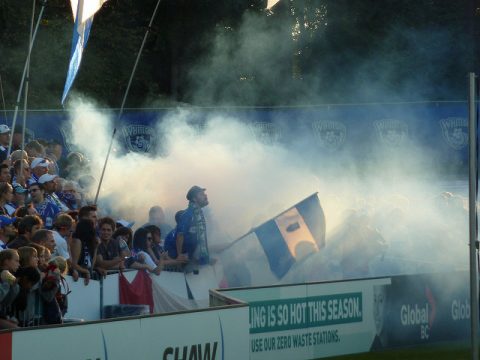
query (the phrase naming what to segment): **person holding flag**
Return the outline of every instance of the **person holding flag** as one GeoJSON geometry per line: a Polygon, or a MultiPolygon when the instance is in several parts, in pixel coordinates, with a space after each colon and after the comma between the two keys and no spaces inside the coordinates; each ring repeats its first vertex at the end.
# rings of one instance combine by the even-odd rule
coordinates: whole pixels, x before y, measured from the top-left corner
{"type": "Polygon", "coordinates": [[[189,202],[188,208],[183,213],[177,226],[176,241],[177,261],[188,261],[184,272],[197,271],[196,266],[210,264],[210,257],[208,247],[207,238],[206,223],[202,208],[209,204],[208,198],[205,192],[207,190],[198,186],[193,186],[188,191],[186,197],[189,202]]]}

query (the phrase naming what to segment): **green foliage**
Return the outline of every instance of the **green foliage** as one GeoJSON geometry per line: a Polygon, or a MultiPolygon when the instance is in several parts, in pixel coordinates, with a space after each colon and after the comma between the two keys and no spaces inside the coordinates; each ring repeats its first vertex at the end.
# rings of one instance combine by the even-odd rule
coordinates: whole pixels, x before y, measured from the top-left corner
{"type": "MultiPolygon", "coordinates": [[[[182,102],[204,105],[288,105],[367,101],[461,99],[465,97],[465,74],[478,66],[477,46],[478,20],[470,1],[358,0],[281,0],[270,13],[265,11],[266,0],[236,0],[214,1],[163,0],[146,42],[127,102],[126,107],[161,105],[182,102]]],[[[103,106],[119,107],[139,49],[157,0],[109,0],[95,17],[89,41],[72,93],[92,98],[103,106]]],[[[29,100],[29,108],[58,108],[69,61],[73,23],[69,0],[49,0],[32,54],[29,100]]],[[[7,107],[13,109],[26,56],[31,16],[32,2],[25,0],[0,0],[0,71],[7,107]]]]}

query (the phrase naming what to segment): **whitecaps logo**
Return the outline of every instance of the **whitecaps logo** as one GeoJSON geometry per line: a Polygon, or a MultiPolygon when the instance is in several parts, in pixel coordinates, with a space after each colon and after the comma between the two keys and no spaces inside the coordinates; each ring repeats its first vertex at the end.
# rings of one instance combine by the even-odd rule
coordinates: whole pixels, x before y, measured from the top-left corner
{"type": "Polygon", "coordinates": [[[342,123],[338,121],[326,120],[313,121],[312,126],[315,136],[318,140],[319,143],[322,148],[330,150],[336,150],[340,148],[345,142],[346,136],[346,126],[342,123]]]}
{"type": "Polygon", "coordinates": [[[127,149],[134,152],[144,153],[148,153],[151,149],[155,149],[156,144],[157,140],[157,136],[154,128],[149,126],[141,125],[130,125],[122,127],[122,131],[127,149]]]}
{"type": "Polygon", "coordinates": [[[256,140],[264,144],[271,145],[277,143],[281,137],[281,133],[277,126],[272,123],[266,122],[256,122],[252,124],[251,123],[250,128],[256,140]]]}
{"type": "Polygon", "coordinates": [[[456,150],[460,150],[467,146],[468,142],[468,126],[466,118],[455,117],[440,119],[440,124],[442,131],[443,136],[447,144],[451,147],[456,150]]]}
{"type": "Polygon", "coordinates": [[[380,120],[374,121],[374,125],[377,136],[381,144],[391,147],[397,147],[403,145],[408,137],[408,125],[403,121],[392,119],[384,119],[380,120]]]}

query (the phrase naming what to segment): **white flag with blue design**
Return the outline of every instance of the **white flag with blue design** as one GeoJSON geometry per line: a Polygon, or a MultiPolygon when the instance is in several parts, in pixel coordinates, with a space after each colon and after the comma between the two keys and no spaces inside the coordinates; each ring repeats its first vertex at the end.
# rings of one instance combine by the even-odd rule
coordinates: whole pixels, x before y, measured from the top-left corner
{"type": "Polygon", "coordinates": [[[82,58],[83,51],[87,43],[95,12],[98,11],[106,0],[71,0],[71,5],[75,23],[74,25],[71,56],[66,81],[61,102],[63,104],[78,72],[82,58]]]}
{"type": "Polygon", "coordinates": [[[325,217],[316,192],[315,193],[274,218],[254,229],[254,233],[264,250],[272,272],[278,278],[282,278],[296,262],[300,261],[308,255],[318,251],[325,246],[325,217]]]}

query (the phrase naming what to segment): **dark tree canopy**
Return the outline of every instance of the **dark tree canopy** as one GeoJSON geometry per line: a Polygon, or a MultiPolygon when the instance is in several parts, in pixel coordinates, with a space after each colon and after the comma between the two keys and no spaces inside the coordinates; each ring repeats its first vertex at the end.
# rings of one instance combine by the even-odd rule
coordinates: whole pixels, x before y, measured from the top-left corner
{"type": "MultiPolygon", "coordinates": [[[[126,107],[161,106],[183,103],[212,106],[223,105],[263,106],[363,102],[439,100],[465,99],[466,73],[478,70],[478,11],[475,1],[413,0],[394,1],[390,0],[281,0],[271,11],[265,11],[266,1],[252,0],[201,1],[163,0],[140,61],[127,102],[126,107]]],[[[82,64],[71,94],[85,96],[106,107],[119,107],[138,51],[157,0],[109,0],[96,15],[82,64]]],[[[73,20],[68,0],[48,0],[31,59],[31,74],[29,86],[29,108],[59,108],[70,54],[73,20]]],[[[32,6],[32,1],[0,0],[0,73],[7,110],[14,107],[27,50],[32,6]]],[[[36,15],[41,7],[36,4],[36,15]]]]}

